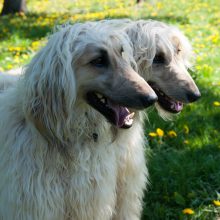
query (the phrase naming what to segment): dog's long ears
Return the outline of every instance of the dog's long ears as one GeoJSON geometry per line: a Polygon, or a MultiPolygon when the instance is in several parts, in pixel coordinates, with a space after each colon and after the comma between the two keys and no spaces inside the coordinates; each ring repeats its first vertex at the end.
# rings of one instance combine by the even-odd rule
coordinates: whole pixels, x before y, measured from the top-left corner
{"type": "Polygon", "coordinates": [[[72,46],[73,39],[70,39],[71,29],[67,27],[51,36],[48,43],[33,59],[26,71],[24,81],[25,85],[24,104],[24,110],[26,114],[30,119],[38,130],[46,139],[50,144],[57,143],[64,146],[68,141],[70,130],[71,118],[76,95],[76,89],[74,72],[72,64],[73,58],[72,50],[73,44],[72,46]]]}

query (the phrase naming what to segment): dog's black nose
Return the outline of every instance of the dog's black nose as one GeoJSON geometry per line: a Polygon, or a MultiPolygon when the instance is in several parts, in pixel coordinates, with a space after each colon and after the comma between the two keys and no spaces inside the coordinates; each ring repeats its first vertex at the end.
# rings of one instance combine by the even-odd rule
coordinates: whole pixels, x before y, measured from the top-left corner
{"type": "Polygon", "coordinates": [[[144,108],[148,107],[153,104],[158,100],[158,97],[155,95],[157,94],[153,95],[149,95],[145,96],[147,95],[140,96],[140,99],[142,104],[144,108]]]}
{"type": "Polygon", "coordinates": [[[188,92],[187,94],[187,98],[189,102],[194,102],[200,98],[201,97],[201,93],[199,91],[197,92],[188,92]]]}

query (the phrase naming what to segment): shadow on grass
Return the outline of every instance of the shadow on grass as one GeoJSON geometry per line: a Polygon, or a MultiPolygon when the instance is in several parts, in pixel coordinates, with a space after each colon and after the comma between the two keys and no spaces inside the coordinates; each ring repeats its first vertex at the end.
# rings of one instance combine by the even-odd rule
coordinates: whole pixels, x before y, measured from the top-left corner
{"type": "MultiPolygon", "coordinates": [[[[14,35],[19,36],[19,38],[26,38],[34,40],[39,39],[49,34],[55,25],[65,23],[70,19],[73,14],[66,14],[68,13],[63,14],[59,13],[54,14],[38,13],[40,14],[34,13],[29,13],[26,15],[11,15],[1,16],[0,19],[1,27],[0,40],[8,39],[14,35]]],[[[190,22],[187,18],[178,16],[164,16],[152,17],[143,15],[141,19],[153,19],[168,22],[185,24],[190,22]]],[[[103,19],[112,19],[129,18],[129,16],[117,14],[113,16],[106,14],[103,19]]],[[[85,20],[83,18],[77,21],[83,22],[85,20]]]]}
{"type": "Polygon", "coordinates": [[[14,35],[20,36],[18,37],[20,38],[24,38],[33,39],[31,40],[39,39],[46,36],[52,29],[56,23],[59,19],[58,15],[54,15],[46,14],[40,13],[42,14],[37,14],[17,15],[9,15],[0,17],[1,26],[2,32],[0,35],[0,39],[4,40],[14,35]]]}
{"type": "MultiPolygon", "coordinates": [[[[220,147],[213,145],[207,145],[199,149],[195,149],[180,151],[170,149],[170,151],[154,151],[152,155],[149,159],[149,168],[151,184],[145,198],[145,207],[142,219],[146,220],[180,219],[182,210],[188,207],[192,208],[196,210],[202,207],[212,204],[212,201],[217,198],[216,192],[220,192],[220,171],[219,167],[220,155],[220,147]]],[[[215,219],[213,218],[214,213],[210,213],[207,219],[215,219]]]]}
{"type": "Polygon", "coordinates": [[[189,18],[182,16],[173,16],[175,15],[169,16],[165,16],[167,15],[161,16],[143,16],[145,15],[141,16],[141,19],[147,19],[145,20],[149,19],[156,20],[169,23],[175,23],[184,24],[188,24],[190,23],[189,18]]]}
{"type": "Polygon", "coordinates": [[[220,192],[220,168],[219,164],[220,158],[220,111],[219,107],[214,107],[213,102],[220,99],[219,90],[217,93],[217,87],[207,85],[207,88],[199,85],[202,95],[201,100],[185,109],[180,117],[173,122],[165,122],[161,119],[153,112],[149,116],[151,124],[145,128],[149,131],[154,130],[159,127],[165,131],[170,130],[174,130],[178,133],[176,138],[165,137],[162,144],[157,141],[151,139],[149,142],[150,147],[148,149],[148,164],[150,176],[150,185],[148,191],[145,195],[145,206],[142,220],[186,219],[181,213],[184,208],[190,207],[198,212],[202,212],[203,207],[210,210],[205,212],[200,217],[195,215],[192,219],[197,219],[201,220],[206,219],[215,220],[214,207],[211,202],[217,198],[217,192],[220,192]],[[184,134],[181,129],[185,123],[189,128],[189,134],[184,134]],[[189,139],[189,144],[184,144],[184,139],[189,139]]]}

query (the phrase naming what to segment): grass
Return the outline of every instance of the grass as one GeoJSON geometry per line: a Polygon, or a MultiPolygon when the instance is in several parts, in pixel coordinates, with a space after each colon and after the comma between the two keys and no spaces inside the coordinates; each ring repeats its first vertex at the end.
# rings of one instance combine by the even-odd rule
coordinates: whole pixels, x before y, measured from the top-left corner
{"type": "MultiPolygon", "coordinates": [[[[193,74],[202,94],[201,100],[185,107],[181,115],[171,122],[166,122],[159,118],[154,110],[149,111],[150,122],[146,122],[146,135],[149,141],[146,151],[150,176],[150,184],[146,193],[144,210],[142,220],[188,220],[212,220],[220,218],[220,207],[214,204],[213,200],[220,200],[220,99],[220,13],[218,0],[176,0],[146,1],[140,6],[135,5],[134,1],[110,0],[74,1],[66,0],[65,4],[60,0],[55,1],[49,0],[45,1],[29,0],[28,4],[29,14],[25,15],[8,16],[0,17],[0,72],[26,64],[37,50],[44,44],[47,36],[52,30],[54,25],[63,23],[69,20],[73,22],[89,20],[97,20],[105,18],[114,18],[129,17],[133,19],[145,19],[152,18],[173,24],[180,28],[190,39],[197,55],[195,66],[195,74],[193,74]],[[182,211],[186,208],[190,208],[194,213],[185,215],[182,211]]],[[[0,1],[1,8],[2,0],[0,1]]]]}

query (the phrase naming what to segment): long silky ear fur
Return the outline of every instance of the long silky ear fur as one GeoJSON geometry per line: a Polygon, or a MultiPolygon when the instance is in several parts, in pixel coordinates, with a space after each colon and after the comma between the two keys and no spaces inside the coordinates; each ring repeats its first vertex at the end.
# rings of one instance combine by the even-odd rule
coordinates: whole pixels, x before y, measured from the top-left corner
{"type": "Polygon", "coordinates": [[[49,143],[49,145],[61,145],[57,147],[64,147],[68,145],[71,129],[71,120],[73,112],[73,108],[76,97],[76,88],[74,72],[72,62],[73,64],[73,56],[74,38],[76,38],[77,34],[76,28],[71,28],[71,26],[67,26],[51,36],[47,44],[33,59],[27,68],[25,73],[24,82],[25,93],[24,96],[24,112],[34,124],[38,130],[45,138],[49,143]]]}

